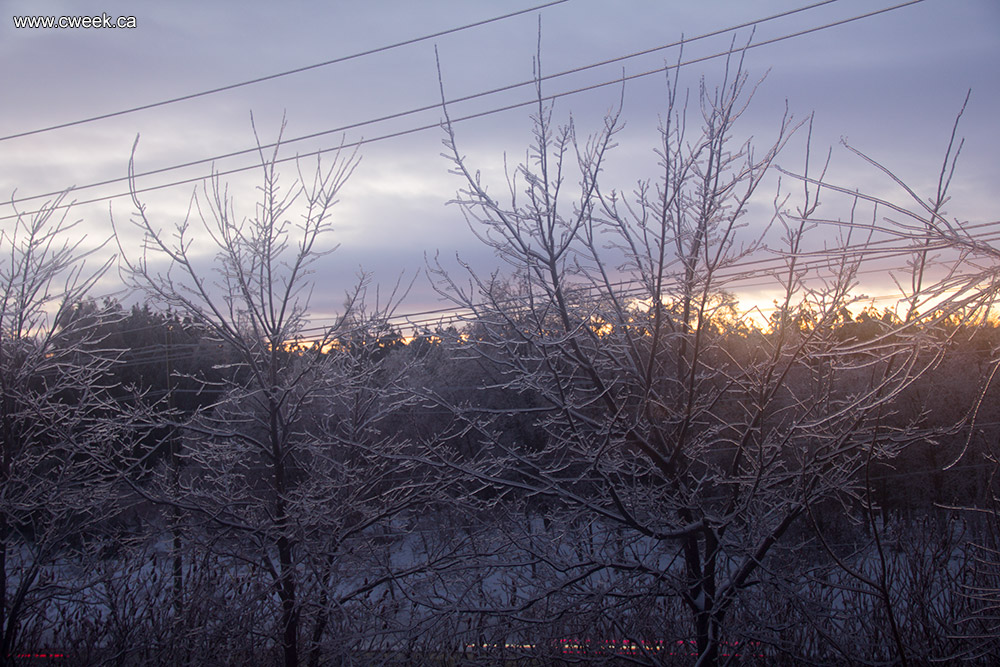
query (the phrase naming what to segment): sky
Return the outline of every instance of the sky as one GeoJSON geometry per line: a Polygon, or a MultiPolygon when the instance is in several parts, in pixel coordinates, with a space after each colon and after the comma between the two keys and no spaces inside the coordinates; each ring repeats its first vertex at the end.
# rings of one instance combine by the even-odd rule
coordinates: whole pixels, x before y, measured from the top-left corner
{"type": "MultiPolygon", "coordinates": [[[[200,160],[199,165],[138,178],[140,189],[187,181],[141,194],[152,222],[168,229],[187,214],[195,182],[209,173],[253,166],[257,156],[218,157],[255,146],[251,113],[261,142],[274,141],[285,118],[283,158],[358,142],[359,164],[340,195],[328,244],[338,249],[315,266],[311,311],[319,321],[338,312],[345,293],[364,271],[383,298],[399,280],[411,286],[396,311],[402,314],[447,307],[423,270],[434,256],[458,272],[457,257],[486,272],[498,262],[469,229],[458,206],[448,204],[462,184],[442,155],[441,107],[340,131],[330,131],[441,102],[437,60],[446,97],[450,99],[530,80],[538,52],[543,76],[666,45],[807,6],[807,0],[738,1],[566,0],[535,11],[252,85],[74,126],[0,140],[0,229],[11,230],[15,208],[28,213],[47,198],[25,199],[76,187],[67,197],[79,202],[68,213],[91,246],[112,235],[112,217],[122,234],[122,252],[136,253],[138,238],[126,223],[134,210],[123,182],[86,186],[124,177],[136,138],[135,168],[142,173],[200,160]],[[430,129],[379,139],[427,125],[430,129]],[[302,141],[288,140],[316,133],[326,134],[302,141]]],[[[5,137],[137,107],[348,56],[545,4],[545,0],[449,0],[353,2],[128,2],[117,0],[0,0],[0,136],[5,137]],[[12,17],[23,14],[135,16],[134,29],[17,29],[12,17]]],[[[798,121],[813,115],[812,154],[832,153],[828,176],[833,182],[891,198],[906,195],[841,145],[842,139],[886,165],[920,193],[933,194],[951,127],[969,89],[972,93],[958,132],[965,138],[948,216],[975,224],[997,220],[994,192],[1000,179],[1000,141],[995,112],[1000,106],[1000,4],[993,0],[924,0],[916,4],[748,50],[744,67],[759,86],[734,138],[764,143],[773,139],[786,108],[798,121]]],[[[554,103],[554,119],[573,123],[584,136],[601,128],[601,118],[621,101],[626,125],[604,175],[610,186],[628,193],[639,179],[655,177],[659,119],[664,111],[667,79],[661,73],[562,97],[554,103]]],[[[685,44],[682,57],[677,46],[544,82],[544,93],[560,93],[723,52],[735,44],[759,43],[896,5],[893,0],[838,0],[782,18],[685,44]]],[[[522,161],[531,138],[530,109],[525,106],[456,124],[460,151],[494,188],[503,188],[503,161],[522,161]]],[[[530,86],[450,106],[454,117],[532,100],[530,86]]],[[[250,170],[225,176],[239,213],[252,213],[260,173],[250,170]]],[[[680,86],[719,85],[725,62],[716,58],[680,68],[680,86]]],[[[806,140],[801,132],[777,159],[789,171],[801,171],[806,140]]],[[[95,291],[129,302],[139,297],[121,291],[119,274],[112,270],[95,291]]],[[[892,292],[890,285],[866,285],[871,295],[892,292]]],[[[288,185],[297,175],[289,162],[281,173],[288,185]]],[[[207,262],[212,259],[209,244],[199,244],[207,262]]]]}

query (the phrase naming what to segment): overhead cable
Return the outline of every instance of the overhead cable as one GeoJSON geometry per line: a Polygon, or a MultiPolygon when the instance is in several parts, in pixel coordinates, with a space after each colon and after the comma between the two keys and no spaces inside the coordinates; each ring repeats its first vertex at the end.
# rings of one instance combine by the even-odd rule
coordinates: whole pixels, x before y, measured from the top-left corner
{"type": "MultiPolygon", "coordinates": [[[[693,37],[683,39],[609,59],[514,83],[447,100],[445,105],[453,105],[554,80],[566,76],[621,62],[717,36],[782,18],[842,0],[824,0],[813,4],[720,29],[693,37]]],[[[282,147],[299,142],[348,131],[441,108],[441,101],[304,135],[279,141],[282,147]]],[[[266,151],[278,147],[278,141],[248,148],[137,173],[133,177],[141,178],[236,157],[258,154],[262,150],[266,151]]],[[[75,192],[128,181],[128,177],[124,176],[74,187],[75,192]]],[[[29,201],[49,198],[62,194],[61,190],[16,198],[11,203],[18,204],[29,201]]]]}
{"type": "Polygon", "coordinates": [[[368,56],[489,24],[564,3],[570,0],[553,0],[546,3],[521,10],[414,38],[336,58],[329,60],[202,91],[108,113],[0,137],[0,141],[4,141],[43,133],[111,118],[211,95],[276,79],[368,56]]]}
{"type": "MultiPolygon", "coordinates": [[[[782,41],[828,29],[923,2],[925,0],[911,0],[899,4],[758,42],[751,43],[743,47],[735,48],[634,74],[621,76],[595,84],[533,98],[528,100],[452,118],[451,123],[458,123],[558,99],[614,85],[622,85],[628,81],[663,73],[683,67],[774,44],[782,41]]],[[[61,204],[45,209],[39,209],[0,216],[0,221],[38,213],[47,210],[65,209],[75,205],[91,204],[184,185],[203,182],[207,179],[236,174],[260,168],[259,163],[215,172],[210,175],[204,175],[136,189],[131,191],[61,204]]],[[[273,160],[273,164],[280,164],[340,151],[346,148],[352,148],[439,128],[442,124],[435,122],[370,138],[341,143],[334,146],[273,160]]],[[[12,200],[13,204],[31,199],[37,199],[41,195],[12,200]]],[[[149,172],[151,174],[178,168],[172,167],[149,172]]],[[[191,163],[191,165],[204,163],[207,159],[191,163]]],[[[119,182],[126,179],[119,178],[108,182],[119,182]]],[[[439,104],[426,108],[438,108],[439,104]]],[[[455,101],[446,101],[446,105],[455,101]]]]}

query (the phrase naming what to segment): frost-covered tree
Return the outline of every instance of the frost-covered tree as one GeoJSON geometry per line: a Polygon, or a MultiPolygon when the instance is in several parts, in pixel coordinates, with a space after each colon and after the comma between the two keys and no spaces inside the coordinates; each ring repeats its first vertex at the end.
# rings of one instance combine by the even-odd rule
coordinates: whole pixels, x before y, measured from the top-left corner
{"type": "MultiPolygon", "coordinates": [[[[996,655],[996,632],[991,628],[995,598],[995,558],[990,558],[996,515],[990,471],[994,462],[996,369],[995,305],[1000,284],[1000,253],[987,230],[994,224],[960,219],[949,213],[952,183],[964,141],[958,132],[971,90],[953,125],[936,180],[926,192],[909,184],[893,169],[844,142],[845,148],[881,178],[882,193],[872,194],[873,186],[858,189],[807,174],[789,174],[809,187],[824,190],[826,199],[847,201],[853,211],[870,209],[872,218],[865,224],[872,255],[889,254],[907,257],[905,268],[888,271],[900,295],[897,309],[867,323],[871,348],[881,350],[898,339],[923,349],[918,358],[941,358],[935,369],[920,365],[905,391],[880,394],[874,438],[908,422],[922,425],[924,434],[917,447],[935,463],[926,477],[904,461],[887,462],[879,475],[873,452],[868,451],[859,486],[860,517],[870,536],[869,559],[848,559],[838,555],[820,529],[816,534],[839,569],[840,585],[830,585],[834,599],[831,610],[848,605],[859,609],[870,605],[873,612],[867,631],[844,632],[836,613],[816,623],[827,638],[839,637],[838,653],[856,663],[876,662],[890,657],[902,664],[929,659],[941,661],[996,655]],[[919,525],[904,528],[888,521],[885,506],[912,474],[918,476],[911,484],[924,486],[935,497],[935,512],[949,510],[952,522],[937,524],[934,536],[919,525]],[[971,499],[958,504],[942,500],[944,476],[963,481],[951,496],[971,499]],[[891,639],[895,651],[878,650],[874,641],[856,641],[865,632],[891,639]],[[970,520],[953,514],[967,501],[970,520]]],[[[810,221],[835,229],[856,226],[857,217],[834,218],[815,215],[810,221]]],[[[888,366],[885,372],[902,373],[902,367],[888,366]]],[[[854,348],[865,348],[853,337],[854,348]]]]}
{"type": "Polygon", "coordinates": [[[87,268],[86,261],[92,251],[74,223],[68,221],[59,197],[31,215],[18,216],[10,227],[0,232],[0,665],[18,653],[35,651],[61,636],[62,627],[79,619],[86,582],[69,574],[70,569],[92,561],[89,545],[97,540],[116,506],[106,467],[126,433],[128,422],[106,392],[104,373],[115,357],[93,327],[72,317],[73,309],[108,268],[110,262],[87,268]]]}
{"type": "MultiPolygon", "coordinates": [[[[760,219],[761,187],[797,126],[787,116],[776,121],[776,137],[766,145],[737,140],[740,119],[754,92],[743,69],[733,66],[717,89],[703,82],[692,106],[675,79],[669,84],[658,145],[659,173],[627,193],[610,187],[604,170],[622,123],[616,112],[594,136],[582,141],[572,123],[558,128],[540,92],[532,142],[525,161],[510,172],[499,198],[459,149],[454,127],[445,120],[447,153],[464,184],[457,198],[474,233],[504,261],[508,271],[484,276],[471,267],[460,277],[437,266],[440,291],[471,314],[467,334],[454,343],[462,354],[477,354],[495,375],[494,388],[533,397],[530,407],[489,410],[466,401],[438,401],[456,416],[456,437],[477,433],[482,448],[475,458],[453,456],[443,447],[427,454],[438,465],[494,491],[469,498],[484,516],[501,517],[481,555],[480,585],[452,586],[455,605],[515,620],[483,643],[496,647],[525,628],[556,627],[553,637],[588,636],[596,642],[630,640],[636,660],[660,661],[680,641],[703,664],[716,664],[754,634],[746,632],[744,607],[763,581],[778,576],[811,531],[809,517],[834,508],[861,509],[866,501],[866,471],[874,461],[888,460],[910,441],[926,435],[917,419],[890,419],[901,394],[939,361],[943,340],[932,331],[938,315],[921,309],[887,324],[867,341],[842,335],[857,293],[857,271],[876,238],[861,219],[842,219],[832,250],[816,242],[820,185],[807,154],[801,201],[779,195],[770,214],[760,219]],[[750,275],[781,290],[767,325],[746,320],[733,295],[750,275]],[[544,437],[527,439],[504,437],[509,415],[530,416],[544,437]]],[[[924,237],[906,228],[892,232],[895,250],[920,252],[924,237]]],[[[940,296],[947,284],[916,280],[907,304],[940,296]]],[[[889,659],[903,658],[899,632],[884,639],[889,659]]]]}
{"type": "MultiPolygon", "coordinates": [[[[184,526],[184,540],[219,559],[219,581],[241,582],[226,599],[235,606],[221,622],[234,641],[253,641],[285,665],[326,663],[339,650],[376,646],[387,633],[371,633],[373,622],[358,630],[351,604],[365,605],[408,565],[390,561],[385,541],[371,538],[377,530],[388,531],[394,518],[416,506],[433,488],[396,455],[405,445],[405,434],[384,431],[381,424],[400,399],[392,387],[404,367],[387,368],[386,304],[366,310],[363,282],[347,293],[342,314],[332,324],[311,325],[308,310],[316,261],[329,257],[330,211],[357,162],[354,156],[336,156],[330,165],[307,172],[300,167],[297,180],[286,188],[279,183],[276,152],[262,156],[260,198],[251,214],[242,219],[218,178],[205,185],[197,228],[185,220],[162,229],[136,196],[134,222],[143,236],[143,254],[126,258],[132,283],[157,301],[209,331],[227,351],[227,368],[220,385],[222,399],[178,426],[176,454],[152,499],[167,506],[184,526]],[[214,269],[203,269],[194,253],[194,238],[215,248],[214,269]],[[260,610],[273,615],[270,627],[259,628],[260,610]]],[[[390,613],[385,624],[404,623],[390,613]]]]}

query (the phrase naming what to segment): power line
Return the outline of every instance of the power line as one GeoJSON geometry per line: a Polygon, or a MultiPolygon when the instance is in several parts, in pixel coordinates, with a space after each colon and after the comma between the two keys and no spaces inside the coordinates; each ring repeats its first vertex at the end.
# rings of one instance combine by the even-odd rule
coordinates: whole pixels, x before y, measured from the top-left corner
{"type": "MultiPolygon", "coordinates": [[[[727,288],[738,285],[744,289],[772,285],[776,274],[786,269],[781,265],[771,268],[767,264],[785,262],[785,256],[755,259],[734,263],[718,273],[716,282],[721,283],[727,288]],[[759,279],[762,271],[773,278],[767,282],[745,283],[749,280],[759,279]],[[749,272],[745,269],[751,266],[759,267],[749,272]]],[[[422,324],[443,324],[460,322],[476,314],[469,306],[414,313],[421,316],[442,313],[443,317],[412,320],[405,314],[390,318],[412,327],[422,324]]],[[[840,249],[839,254],[864,255],[869,259],[874,255],[883,260],[924,251],[926,247],[910,248],[896,246],[885,249],[872,250],[871,246],[879,244],[880,240],[866,244],[858,244],[840,249]]],[[[637,278],[613,283],[609,287],[621,289],[617,296],[624,298],[641,296],[645,289],[637,278]]],[[[796,272],[812,272],[838,266],[842,260],[838,257],[799,262],[796,272]]],[[[870,269],[856,273],[881,273],[907,270],[905,265],[870,269]]],[[[997,231],[972,237],[976,241],[1000,239],[997,231]]],[[[1000,226],[1000,221],[971,225],[966,229],[991,228],[1000,226]]],[[[589,285],[581,287],[581,291],[604,289],[605,285],[589,285]]],[[[928,266],[948,265],[942,261],[929,261],[928,266]]],[[[493,305],[480,303],[471,308],[493,305]]],[[[870,298],[885,299],[894,295],[870,298]]],[[[511,298],[508,302],[513,303],[517,299],[511,298]]],[[[899,298],[905,298],[904,294],[898,294],[899,298]]]]}
{"type": "MultiPolygon", "coordinates": [[[[718,273],[718,282],[726,286],[739,285],[744,288],[772,285],[775,274],[787,268],[781,265],[770,269],[766,264],[786,262],[784,255],[766,258],[748,260],[734,263],[718,273]],[[759,279],[762,273],[772,276],[772,281],[745,284],[749,280],[759,279]],[[745,269],[751,266],[759,267],[749,272],[745,269]]],[[[474,308],[487,307],[517,302],[516,297],[494,304],[479,303],[472,306],[454,306],[393,315],[385,319],[387,325],[417,329],[422,325],[438,325],[462,322],[475,315],[474,308]]],[[[868,243],[861,243],[839,249],[839,254],[872,256],[877,254],[879,260],[911,255],[915,252],[922,252],[928,248],[924,246],[912,248],[894,246],[886,249],[872,250],[872,246],[880,244],[884,241],[875,241],[868,243]]],[[[645,289],[637,278],[613,282],[609,287],[620,290],[616,295],[621,298],[642,296],[645,289]]],[[[839,257],[818,259],[814,261],[799,262],[796,271],[811,272],[838,266],[842,261],[839,257]]],[[[856,273],[881,273],[907,270],[906,265],[864,270],[856,273]]],[[[989,231],[979,235],[969,235],[976,241],[1000,239],[1000,231],[989,231]]],[[[606,285],[583,285],[570,288],[570,292],[591,292],[604,289],[606,285]]],[[[970,225],[965,229],[992,229],[1000,226],[1000,220],[970,225]]],[[[326,331],[330,327],[323,325],[315,325],[301,329],[301,333],[326,331]]],[[[947,261],[928,261],[927,266],[947,266],[947,261]]],[[[344,333],[363,331],[363,326],[346,329],[344,333]]],[[[881,300],[898,295],[880,295],[872,298],[881,300]]],[[[898,298],[905,298],[904,294],[899,294],[898,298]]]]}
{"type": "Polygon", "coordinates": [[[554,0],[540,5],[418,37],[317,63],[207,90],[95,116],[4,136],[0,137],[0,141],[24,137],[120,116],[219,93],[268,81],[368,56],[489,24],[564,3],[570,0],[554,0]]]}
{"type": "MultiPolygon", "coordinates": [[[[793,37],[828,28],[836,25],[840,25],[847,22],[894,10],[903,7],[922,1],[923,0],[913,0],[910,2],[902,3],[902,4],[887,8],[875,11],[848,19],[801,31],[792,34],[750,45],[745,48],[754,48],[772,43],[793,37]]],[[[572,91],[569,91],[549,96],[544,99],[554,99],[579,92],[583,90],[589,90],[598,87],[615,83],[632,78],[637,78],[640,76],[646,76],[650,74],[661,72],[672,68],[673,67],[678,67],[690,64],[694,62],[700,62],[708,59],[730,54],[734,51],[732,50],[706,57],[684,62],[674,66],[669,66],[648,72],[646,72],[621,79],[616,79],[610,82],[607,82],[572,91]]],[[[492,110],[457,119],[455,120],[465,120],[472,117],[477,117],[519,106],[523,106],[527,104],[532,104],[537,103],[537,98],[528,102],[522,103],[497,110],[492,110]]],[[[401,315],[392,319],[407,319],[412,322],[410,318],[414,315],[432,314],[449,312],[454,313],[456,309],[452,308],[445,308],[435,311],[425,311],[424,313],[420,313],[407,315],[401,315]]],[[[910,249],[901,249],[891,248],[886,251],[890,255],[907,254],[913,251],[910,249]]],[[[766,260],[755,260],[755,262],[748,262],[748,263],[775,261],[784,261],[779,257],[766,260]]],[[[436,123],[435,125],[406,131],[406,133],[417,131],[431,127],[437,127],[436,123]]],[[[835,260],[826,260],[823,265],[824,266],[830,266],[837,261],[835,260]]],[[[868,252],[871,252],[871,243],[862,247],[868,252]]],[[[150,189],[159,189],[163,187],[168,187],[175,184],[167,184],[150,189]]],[[[104,197],[99,199],[90,201],[99,201],[109,199],[109,197],[104,197]]],[[[794,11],[802,11],[807,8],[801,8],[794,11]]],[[[827,2],[817,4],[826,4],[832,0],[827,0],[827,2]]],[[[876,241],[872,243],[874,244],[880,243],[882,241],[876,241]]],[[[816,264],[817,268],[821,268],[823,267],[816,264]]],[[[318,151],[317,154],[326,151],[318,151]]],[[[203,180],[199,178],[193,180],[203,180]]],[[[812,5],[809,7],[818,6],[816,5],[812,5]]],[[[436,321],[434,320],[424,320],[427,321],[436,321]]],[[[91,202],[82,202],[86,204],[91,202]]],[[[360,143],[368,143],[366,142],[357,142],[360,143]]],[[[766,21],[770,19],[762,19],[766,21]]],[[[621,58],[628,57],[629,56],[624,56],[621,58]]],[[[225,172],[229,174],[233,172],[225,172]]],[[[11,218],[15,216],[7,216],[11,218]]],[[[744,266],[742,263],[740,266],[744,266]]]]}
{"type": "MultiPolygon", "coordinates": [[[[881,259],[911,255],[915,252],[946,249],[935,246],[872,248],[897,239],[883,239],[843,247],[836,251],[838,256],[830,258],[823,253],[817,253],[820,259],[798,263],[796,272],[811,272],[837,266],[846,260],[840,258],[864,255],[869,259],[874,255],[881,259]]],[[[747,280],[758,279],[763,272],[775,279],[777,273],[787,269],[780,264],[787,260],[782,254],[771,257],[738,261],[728,266],[717,274],[718,282],[727,286],[737,284],[744,288],[773,285],[773,280],[746,284],[747,280]],[[776,267],[767,267],[767,264],[780,263],[776,267]],[[758,267],[747,272],[747,267],[758,267]]],[[[385,319],[387,325],[416,328],[422,325],[460,322],[475,314],[467,307],[456,307],[452,306],[393,315],[385,319]]],[[[637,278],[613,282],[610,286],[600,285],[583,285],[571,291],[590,292],[608,287],[622,290],[616,294],[621,297],[639,296],[645,289],[637,278]]],[[[999,220],[963,226],[963,231],[982,230],[986,233],[968,235],[970,239],[978,242],[1000,240],[1000,232],[993,229],[1000,226],[999,220]]],[[[114,329],[115,334],[138,333],[144,331],[157,330],[164,326],[173,325],[185,330],[187,323],[172,321],[124,329],[114,329]]],[[[881,267],[857,272],[862,273],[882,273],[907,270],[906,266],[881,267]]],[[[301,333],[326,331],[330,327],[326,325],[315,325],[301,329],[301,333]]],[[[868,297],[872,299],[905,298],[904,294],[893,294],[868,297]]],[[[198,343],[174,344],[174,348],[187,346],[195,348],[211,343],[204,341],[198,343]]],[[[343,334],[363,331],[364,325],[343,330],[343,334]]],[[[947,266],[948,262],[933,260],[928,262],[927,266],[947,266]]],[[[191,323],[192,330],[199,331],[199,325],[191,323]]],[[[481,307],[494,304],[478,303],[474,307],[481,307]]],[[[514,303],[516,299],[512,298],[507,302],[514,303]]],[[[809,253],[796,255],[801,258],[809,253]]],[[[123,313],[122,318],[130,317],[123,313]]]]}
{"type": "MultiPolygon", "coordinates": [[[[748,27],[758,25],[835,2],[841,0],[823,0],[813,4],[709,32],[704,34],[616,57],[523,81],[447,100],[444,105],[453,105],[529,86],[597,68],[703,40],[748,27]]],[[[441,102],[430,104],[288,139],[284,139],[279,143],[283,146],[356,129],[391,120],[395,120],[440,108],[441,102]]],[[[249,148],[138,173],[134,175],[136,179],[241,156],[255,154],[259,151],[277,148],[279,141],[249,148]]],[[[74,192],[129,181],[125,176],[74,187],[74,192]]],[[[60,195],[64,191],[60,190],[13,199],[10,203],[17,204],[60,195]]]]}
{"type": "MultiPolygon", "coordinates": [[[[787,260],[783,254],[770,257],[737,261],[717,273],[717,282],[724,286],[739,285],[745,288],[772,285],[777,273],[785,271],[787,267],[780,265],[787,260]],[[746,284],[747,280],[759,279],[762,273],[769,275],[773,280],[746,284]],[[748,272],[747,267],[758,267],[748,272]],[[766,265],[778,263],[774,268],[766,265]]],[[[818,252],[819,260],[798,262],[796,272],[810,272],[838,266],[848,257],[863,255],[868,259],[875,255],[882,260],[930,250],[941,250],[946,248],[933,246],[873,248],[897,239],[882,239],[843,247],[835,251],[838,255],[832,258],[818,252]]],[[[468,307],[452,306],[393,315],[384,319],[387,326],[404,326],[415,329],[423,325],[442,324],[460,322],[476,314],[468,307]]],[[[609,285],[582,285],[570,288],[571,292],[591,292],[608,288],[617,289],[616,296],[627,298],[641,295],[645,289],[637,278],[613,282],[609,285]]],[[[963,231],[981,230],[979,234],[968,234],[969,240],[980,242],[1000,239],[1000,220],[963,226],[963,231]]],[[[191,324],[170,320],[162,323],[124,329],[115,329],[113,333],[124,334],[155,330],[168,325],[179,326],[182,330],[190,326],[194,332],[206,332],[197,323],[191,324]]],[[[906,271],[907,266],[882,267],[856,272],[863,273],[906,271]]],[[[194,343],[174,343],[175,348],[189,347],[196,348],[213,344],[210,338],[194,343]]],[[[299,329],[300,333],[328,331],[329,325],[315,325],[299,329]]],[[[338,331],[342,335],[364,331],[364,324],[338,331]]],[[[867,297],[872,299],[905,298],[904,293],[867,297]]],[[[927,266],[947,266],[948,262],[933,260],[927,262],[927,266]]],[[[506,302],[495,304],[478,303],[471,308],[501,305],[506,302]]],[[[512,297],[505,303],[514,303],[517,299],[512,297]]],[[[123,312],[122,319],[130,316],[123,312]]],[[[796,255],[800,258],[810,253],[796,255]]]]}
{"type": "MultiPolygon", "coordinates": [[[[752,43],[738,49],[731,49],[630,75],[621,76],[610,80],[499,107],[452,118],[451,123],[463,122],[537,104],[541,101],[549,102],[565,97],[614,85],[622,85],[628,81],[663,73],[683,67],[731,55],[846,24],[920,3],[925,0],[910,0],[903,3],[769,39],[764,41],[752,43]]],[[[23,215],[31,215],[47,210],[65,209],[75,205],[91,204],[184,185],[203,182],[208,178],[221,177],[258,169],[260,165],[254,164],[218,171],[208,176],[199,176],[137,189],[133,192],[126,192],[62,204],[48,208],[0,216],[0,221],[18,218],[23,215]]],[[[273,164],[281,164],[306,158],[315,157],[329,153],[439,128],[441,123],[436,122],[385,134],[371,138],[342,143],[333,147],[321,149],[274,160],[273,164]]],[[[147,175],[179,168],[179,166],[147,172],[147,175]]],[[[25,201],[43,196],[39,195],[14,201],[25,201]]],[[[190,165],[200,164],[211,159],[190,162],[190,165]]],[[[120,182],[127,179],[118,178],[108,182],[120,182]]],[[[426,108],[438,108],[437,104],[426,108]]]]}
{"type": "MultiPolygon", "coordinates": [[[[820,259],[798,263],[796,272],[811,272],[837,266],[842,263],[841,257],[865,255],[868,260],[875,254],[881,259],[911,255],[915,252],[945,249],[932,246],[904,247],[895,246],[883,249],[872,249],[877,246],[897,239],[883,239],[843,247],[836,251],[839,256],[831,258],[819,253],[820,259]]],[[[773,285],[773,280],[748,284],[744,281],[760,278],[761,272],[774,278],[778,272],[784,272],[785,266],[768,267],[767,264],[786,262],[783,254],[771,257],[738,261],[728,266],[717,274],[719,282],[727,286],[737,284],[745,288],[773,285]],[[748,272],[747,267],[759,267],[748,272]]],[[[455,323],[475,314],[467,307],[444,307],[394,315],[385,319],[387,325],[416,327],[422,324],[455,323]]],[[[609,285],[583,285],[570,291],[591,292],[608,287],[621,290],[617,295],[626,298],[640,295],[645,289],[637,278],[613,282],[609,285]]],[[[999,220],[963,226],[963,231],[983,230],[987,233],[969,234],[970,239],[978,242],[1000,240],[1000,231],[992,231],[1000,225],[999,220]]],[[[194,332],[205,331],[196,323],[186,323],[169,320],[162,323],[124,329],[114,329],[114,334],[125,334],[156,330],[168,325],[176,326],[183,330],[190,326],[194,332]]],[[[906,265],[859,270],[856,274],[869,273],[882,273],[907,270],[906,265]]],[[[190,347],[194,348],[213,344],[207,339],[194,343],[173,343],[175,348],[190,347]]],[[[330,328],[327,324],[300,328],[300,332],[325,331],[330,328]]],[[[906,298],[902,293],[869,297],[876,300],[891,298],[906,298]]],[[[947,266],[948,262],[933,260],[927,262],[927,266],[947,266]]],[[[347,328],[342,333],[354,333],[364,330],[363,326],[347,328]]],[[[474,307],[482,307],[493,304],[478,303],[474,307]]],[[[511,297],[506,303],[514,303],[518,299],[511,297]]],[[[810,253],[796,255],[802,258],[810,253]]],[[[122,314],[122,318],[128,318],[129,314],[122,314]]],[[[164,345],[158,342],[154,345],[164,345]]]]}
{"type": "MultiPolygon", "coordinates": [[[[392,316],[386,319],[386,324],[391,327],[410,327],[417,333],[422,325],[438,325],[468,321],[475,313],[466,308],[446,308],[392,316]],[[446,317],[413,319],[417,314],[440,313],[446,317]]],[[[175,352],[174,361],[194,360],[201,354],[211,355],[228,349],[228,345],[220,339],[213,338],[210,327],[194,325],[192,332],[201,336],[197,341],[188,343],[175,343],[170,346],[175,352]]],[[[114,369],[158,365],[163,359],[162,351],[168,348],[166,344],[158,341],[148,345],[124,349],[109,347],[106,352],[115,352],[121,355],[114,363],[114,369]]],[[[336,331],[337,338],[365,331],[367,326],[363,323],[336,331]]],[[[155,324],[128,329],[114,329],[110,334],[123,335],[158,328],[155,324]]],[[[301,329],[297,333],[302,336],[301,343],[309,343],[308,331],[327,331],[330,327],[318,325],[301,329]]],[[[641,295],[643,287],[632,287],[619,292],[617,296],[624,298],[641,295]]],[[[904,298],[901,294],[866,297],[872,300],[882,300],[892,298],[904,298]]],[[[619,285],[628,286],[636,281],[622,281],[619,285]]],[[[871,271],[885,272],[885,268],[871,271]]],[[[948,356],[955,356],[955,352],[950,352],[948,356]]],[[[487,304],[475,304],[479,307],[487,304]]],[[[397,329],[395,333],[403,333],[397,329]]]]}

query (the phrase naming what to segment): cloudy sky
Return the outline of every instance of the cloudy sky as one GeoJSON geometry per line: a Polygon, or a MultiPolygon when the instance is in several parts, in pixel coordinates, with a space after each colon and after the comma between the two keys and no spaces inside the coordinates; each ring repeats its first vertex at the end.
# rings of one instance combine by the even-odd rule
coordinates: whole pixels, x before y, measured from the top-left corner
{"type": "MultiPolygon", "coordinates": [[[[206,176],[211,166],[223,172],[253,165],[256,156],[218,157],[253,147],[250,112],[263,141],[273,141],[285,116],[285,140],[325,132],[319,137],[285,144],[283,157],[363,140],[360,165],[343,192],[334,221],[339,249],[319,266],[313,307],[319,318],[334,312],[361,267],[383,286],[422,272],[427,254],[492,267],[494,258],[472,236],[458,207],[446,205],[461,185],[442,156],[442,130],[430,129],[385,139],[379,137],[440,123],[440,107],[373,124],[366,121],[435,104],[440,99],[434,47],[438,49],[446,95],[451,99],[532,79],[540,15],[542,74],[552,74],[659,47],[803,7],[808,0],[659,0],[565,0],[528,13],[252,85],[87,123],[20,136],[14,135],[141,106],[352,55],[544,4],[544,0],[449,0],[353,2],[125,2],[118,0],[0,0],[0,85],[0,174],[0,226],[10,229],[14,208],[29,212],[46,198],[32,198],[76,186],[70,197],[81,202],[70,211],[95,243],[111,234],[111,215],[123,223],[133,210],[123,182],[86,187],[125,176],[132,143],[140,136],[136,161],[139,173],[197,161],[202,164],[140,178],[138,186],[145,189],[206,176]],[[135,29],[16,29],[11,17],[24,14],[136,16],[135,29]]],[[[830,177],[845,186],[897,197],[890,186],[839,145],[842,138],[887,165],[922,192],[932,193],[953,121],[969,88],[973,92],[959,131],[966,138],[948,214],[974,223],[997,220],[995,193],[1000,177],[1000,139],[996,109],[1000,107],[1000,5],[994,0],[927,0],[748,51],[745,64],[754,80],[764,77],[737,138],[773,139],[786,104],[797,119],[815,112],[813,150],[834,147],[830,177]]],[[[625,84],[623,117],[628,121],[605,178],[627,192],[639,178],[655,176],[657,125],[665,100],[664,74],[637,78],[625,84]]],[[[899,4],[892,0],[837,0],[778,19],[686,44],[683,61],[723,52],[732,44],[760,43],[899,4]]],[[[463,155],[490,180],[502,176],[503,156],[520,160],[530,139],[529,110],[521,108],[464,122],[456,127],[463,155]]],[[[679,60],[676,46],[545,82],[545,92],[560,93],[659,68],[679,60]]],[[[589,133],[623,94],[620,84],[559,98],[555,117],[589,133]]],[[[185,215],[193,186],[190,182],[143,194],[154,223],[167,227],[185,215]]],[[[468,115],[532,99],[530,86],[452,106],[453,115],[468,115]]],[[[681,83],[696,88],[703,76],[710,87],[720,79],[723,63],[716,58],[681,68],[681,83]]],[[[243,171],[227,177],[239,211],[250,212],[258,176],[243,171]]],[[[444,305],[420,274],[400,311],[411,312],[444,305]]],[[[778,161],[790,170],[801,168],[804,142],[797,138],[778,161]]],[[[100,289],[114,291],[115,274],[100,289]]]]}

